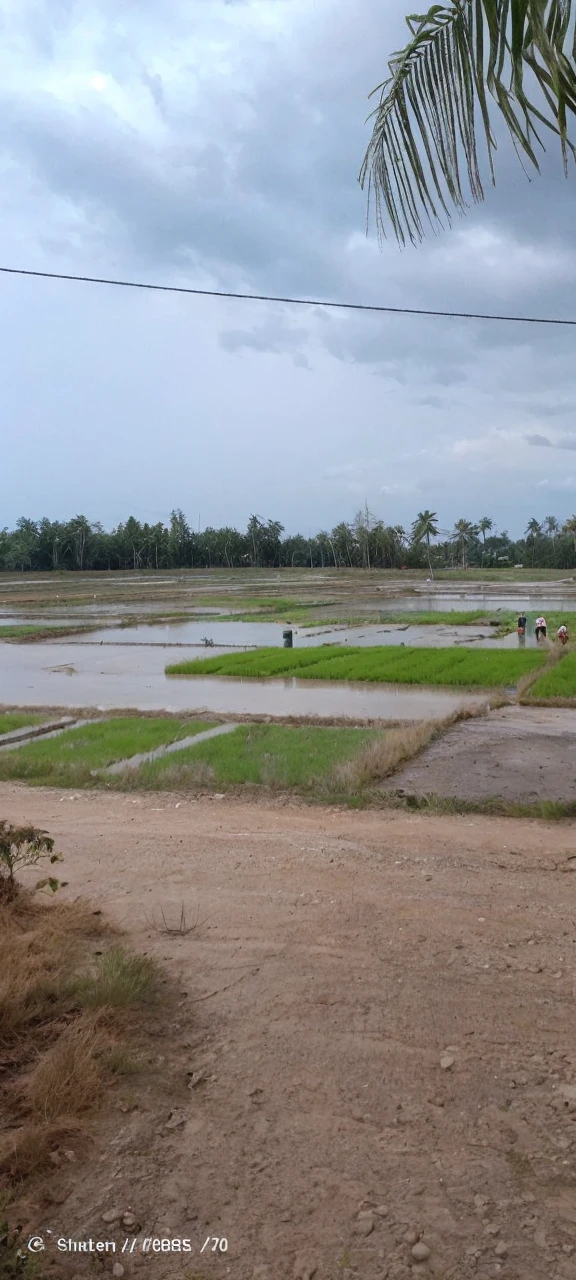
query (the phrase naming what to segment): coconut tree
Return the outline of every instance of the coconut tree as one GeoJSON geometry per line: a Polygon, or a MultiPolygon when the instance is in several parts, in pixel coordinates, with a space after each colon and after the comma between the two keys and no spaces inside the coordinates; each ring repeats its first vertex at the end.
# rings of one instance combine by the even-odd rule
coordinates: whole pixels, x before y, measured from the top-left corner
{"type": "Polygon", "coordinates": [[[467,551],[469,546],[475,541],[478,532],[477,527],[467,520],[462,518],[456,521],[453,532],[451,536],[453,542],[457,544],[459,548],[461,559],[461,564],[463,569],[467,569],[467,551]]]}
{"type": "Polygon", "coordinates": [[[434,577],[431,563],[430,544],[431,539],[437,537],[439,533],[437,513],[431,511],[427,509],[418,514],[412,525],[412,542],[416,545],[423,541],[426,543],[428,564],[431,579],[434,577]]]}
{"type": "Polygon", "coordinates": [[[490,531],[494,526],[494,521],[490,518],[484,515],[478,522],[477,528],[482,537],[483,548],[482,551],[482,566],[484,561],[486,546],[486,532],[490,531]]]}
{"type": "Polygon", "coordinates": [[[574,515],[565,521],[564,528],[564,532],[572,536],[574,549],[576,553],[576,515],[574,515]]]}
{"type": "Polygon", "coordinates": [[[466,211],[470,198],[478,203],[485,197],[476,133],[482,136],[488,179],[494,184],[495,112],[504,122],[519,157],[537,170],[545,139],[556,138],[566,172],[576,152],[568,134],[576,113],[576,42],[574,34],[574,0],[448,0],[443,4],[434,4],[427,13],[406,17],[410,33],[408,45],[389,59],[387,78],[372,92],[380,97],[372,116],[373,130],[359,179],[373,197],[378,228],[384,233],[389,223],[400,243],[421,241],[426,224],[449,222],[452,210],[466,211]]]}
{"type": "Polygon", "coordinates": [[[537,539],[542,536],[542,525],[534,518],[529,520],[525,533],[527,538],[527,542],[530,542],[532,546],[532,566],[534,568],[537,539]]]}
{"type": "Polygon", "coordinates": [[[552,543],[554,564],[556,564],[556,536],[560,530],[560,525],[558,519],[553,516],[547,516],[544,521],[544,525],[546,533],[551,539],[552,543]]]}

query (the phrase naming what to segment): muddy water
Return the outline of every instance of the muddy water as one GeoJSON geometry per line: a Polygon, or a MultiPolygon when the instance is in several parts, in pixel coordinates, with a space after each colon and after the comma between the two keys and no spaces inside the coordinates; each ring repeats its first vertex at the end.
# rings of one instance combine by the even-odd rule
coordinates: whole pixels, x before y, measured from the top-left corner
{"type": "Polygon", "coordinates": [[[162,648],[142,646],[82,646],[59,642],[28,646],[0,646],[0,704],[24,707],[29,706],[88,707],[179,711],[202,710],[249,715],[341,717],[415,720],[442,716],[463,705],[478,705],[486,700],[482,695],[458,694],[451,691],[410,689],[394,686],[288,680],[263,681],[169,678],[164,675],[166,655],[162,648]]]}
{"type": "MultiPolygon", "coordinates": [[[[262,646],[282,647],[283,626],[277,624],[240,622],[210,623],[204,622],[184,622],[160,624],[144,624],[128,628],[109,628],[97,630],[63,642],[78,645],[122,645],[203,646],[204,637],[211,639],[216,647],[246,648],[262,646]]],[[[420,647],[449,647],[455,644],[471,644],[489,647],[513,647],[517,645],[516,634],[496,640],[493,627],[473,627],[382,625],[353,627],[340,626],[329,628],[292,628],[295,647],[313,647],[324,644],[363,646],[403,644],[420,647]]]]}
{"type": "MultiPolygon", "coordinates": [[[[183,609],[181,602],[147,602],[119,604],[96,603],[82,606],[71,605],[67,600],[65,604],[27,611],[25,615],[17,614],[8,608],[0,609],[0,621],[5,624],[33,623],[38,624],[49,622],[51,626],[56,622],[68,626],[93,622],[97,626],[110,618],[116,621],[136,615],[160,614],[165,615],[173,610],[183,609]]],[[[188,614],[201,617],[225,616],[235,611],[232,607],[212,607],[205,605],[186,608],[188,614]]]]}
{"type": "Polygon", "coordinates": [[[481,589],[456,590],[443,594],[421,590],[409,596],[394,596],[384,595],[376,600],[360,601],[349,600],[339,606],[320,606],[314,610],[318,617],[333,617],[337,613],[358,616],[380,612],[384,618],[386,614],[423,612],[475,611],[497,614],[497,611],[516,611],[523,607],[540,612],[564,610],[569,612],[576,611],[576,587],[571,595],[563,588],[562,593],[546,595],[536,585],[528,588],[519,583],[515,589],[509,588],[506,593],[495,593],[492,587],[489,591],[481,589]]]}
{"type": "Polygon", "coordinates": [[[270,623],[247,623],[237,622],[215,623],[201,620],[153,624],[142,624],[127,628],[111,627],[91,632],[82,639],[84,644],[141,645],[201,645],[205,637],[213,639],[215,645],[230,647],[282,646],[282,626],[270,623]]]}

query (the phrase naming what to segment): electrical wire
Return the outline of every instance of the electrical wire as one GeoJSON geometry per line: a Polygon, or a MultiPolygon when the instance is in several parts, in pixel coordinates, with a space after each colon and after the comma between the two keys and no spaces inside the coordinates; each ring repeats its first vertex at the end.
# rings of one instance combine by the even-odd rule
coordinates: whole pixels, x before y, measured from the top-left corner
{"type": "Polygon", "coordinates": [[[19,276],[78,282],[118,287],[207,297],[309,306],[365,312],[503,322],[529,324],[571,326],[576,327],[576,319],[568,319],[526,316],[461,312],[360,303],[331,301],[315,299],[277,296],[206,289],[77,275],[0,266],[0,272],[19,276]]]}

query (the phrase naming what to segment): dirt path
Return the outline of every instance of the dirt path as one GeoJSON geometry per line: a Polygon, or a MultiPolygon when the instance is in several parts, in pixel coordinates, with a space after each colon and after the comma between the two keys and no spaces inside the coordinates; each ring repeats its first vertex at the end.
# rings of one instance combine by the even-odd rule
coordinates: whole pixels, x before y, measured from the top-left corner
{"type": "Polygon", "coordinates": [[[393,777],[390,785],[410,793],[429,793],[466,799],[485,799],[497,796],[509,801],[530,802],[543,798],[552,800],[573,801],[576,793],[576,717],[571,709],[518,706],[510,706],[491,713],[484,718],[456,725],[393,777]]]}
{"type": "Polygon", "coordinates": [[[10,820],[28,819],[49,829],[64,852],[69,894],[89,895],[129,931],[135,946],[155,951],[181,986],[181,1014],[157,1048],[167,1088],[143,1090],[111,1117],[86,1164],[55,1170],[41,1223],[72,1237],[124,1238],[124,1228],[103,1227],[101,1214],[116,1207],[133,1210],[145,1236],[191,1238],[193,1254],[121,1258],[126,1272],[161,1279],[231,1276],[236,1280],[353,1280],[410,1280],[417,1277],[576,1280],[576,1046],[574,1034],[575,923],[574,918],[574,827],[480,818],[428,818],[397,813],[360,813],[176,797],[61,793],[2,786],[0,812],[10,820]],[[182,904],[198,927],[185,937],[165,938],[149,925],[161,910],[176,921],[182,904]],[[228,1252],[218,1257],[199,1251],[208,1235],[228,1238],[228,1252]],[[201,1069],[208,1078],[191,1091],[186,1073],[201,1069]],[[431,1254],[421,1261],[411,1253],[420,1236],[431,1254]]]}

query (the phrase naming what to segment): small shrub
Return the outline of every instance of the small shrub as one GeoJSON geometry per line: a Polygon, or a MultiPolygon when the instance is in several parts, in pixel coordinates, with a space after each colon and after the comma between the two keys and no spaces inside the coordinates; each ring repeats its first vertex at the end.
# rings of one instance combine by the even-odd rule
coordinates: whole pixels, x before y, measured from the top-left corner
{"type": "MultiPolygon", "coordinates": [[[[50,865],[62,861],[62,855],[54,852],[54,841],[44,830],[30,826],[17,827],[2,819],[0,823],[0,900],[10,901],[17,895],[19,888],[16,879],[16,873],[25,868],[37,865],[43,861],[48,861],[50,865]]],[[[36,882],[36,889],[47,888],[55,893],[62,883],[54,877],[49,876],[36,882]]]]}

